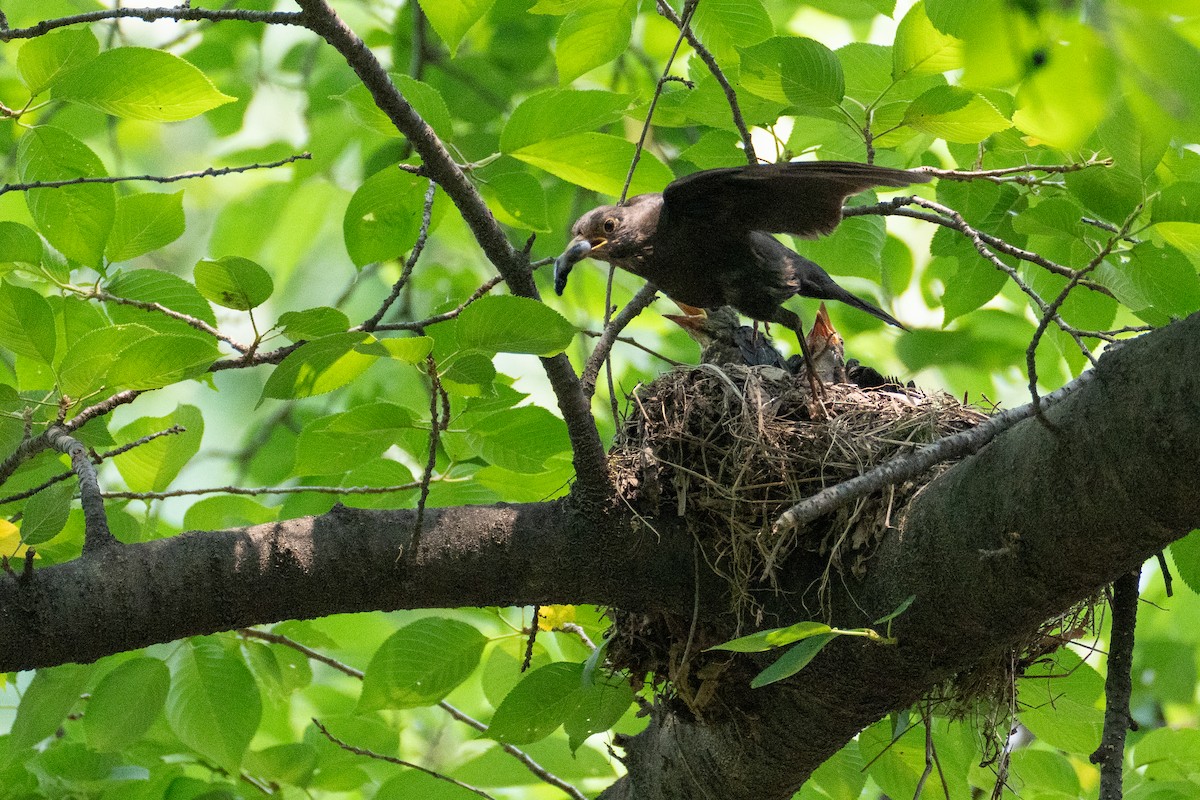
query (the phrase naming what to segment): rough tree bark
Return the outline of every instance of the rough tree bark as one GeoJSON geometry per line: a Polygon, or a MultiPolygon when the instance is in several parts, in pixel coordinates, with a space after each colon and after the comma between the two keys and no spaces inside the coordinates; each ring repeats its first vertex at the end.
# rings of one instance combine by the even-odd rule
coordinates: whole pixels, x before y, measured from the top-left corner
{"type": "MultiPolygon", "coordinates": [[[[1200,314],[1114,349],[1100,361],[1098,377],[1048,414],[1053,430],[1034,420],[1024,421],[920,492],[875,555],[866,578],[834,587],[832,623],[850,628],[868,623],[913,594],[917,600],[895,623],[898,647],[835,641],[807,668],[786,682],[751,691],[740,680],[719,686],[714,705],[725,711],[701,721],[666,703],[657,709],[646,731],[626,743],[629,775],[605,792],[607,798],[787,798],[820,763],[864,727],[964,669],[999,657],[1044,620],[1070,607],[1200,524],[1200,496],[1193,488],[1200,467],[1200,333],[1200,314]]],[[[679,520],[656,519],[654,534],[622,512],[601,513],[568,501],[431,510],[419,559],[397,562],[395,555],[411,531],[412,513],[339,509],[319,517],[117,547],[23,577],[0,575],[0,671],[86,660],[155,642],[279,620],[372,609],[585,602],[613,605],[624,610],[691,614],[694,590],[692,546],[679,520]]],[[[718,580],[702,570],[700,616],[719,615],[728,607],[718,580]]],[[[812,566],[799,561],[788,568],[802,597],[812,566]]],[[[796,611],[776,606],[771,613],[796,618],[796,611]]]]}

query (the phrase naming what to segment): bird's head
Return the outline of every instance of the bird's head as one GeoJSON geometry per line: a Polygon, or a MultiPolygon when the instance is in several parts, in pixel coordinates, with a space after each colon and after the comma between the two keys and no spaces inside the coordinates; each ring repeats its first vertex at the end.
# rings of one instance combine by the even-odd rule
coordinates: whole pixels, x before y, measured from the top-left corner
{"type": "Polygon", "coordinates": [[[681,327],[689,336],[703,347],[708,347],[714,344],[733,344],[740,322],[738,315],[732,308],[725,306],[711,310],[684,308],[688,313],[683,315],[665,314],[663,316],[681,327]]]}
{"type": "Polygon", "coordinates": [[[635,265],[639,257],[646,255],[646,247],[657,226],[662,200],[660,194],[646,194],[633,197],[622,204],[598,207],[580,217],[572,227],[573,238],[564,252],[555,260],[555,292],[561,296],[566,285],[568,276],[575,263],[587,257],[609,262],[637,272],[635,265]]]}

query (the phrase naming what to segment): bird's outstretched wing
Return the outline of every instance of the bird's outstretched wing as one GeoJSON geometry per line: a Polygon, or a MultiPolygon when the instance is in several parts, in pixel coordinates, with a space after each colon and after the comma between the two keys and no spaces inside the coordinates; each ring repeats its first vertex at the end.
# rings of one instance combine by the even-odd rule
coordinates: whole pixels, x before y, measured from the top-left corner
{"type": "Polygon", "coordinates": [[[743,235],[750,230],[810,237],[831,232],[841,219],[841,208],[846,197],[874,186],[900,187],[930,180],[927,174],[858,163],[829,161],[825,162],[795,162],[706,170],[675,180],[664,189],[664,216],[673,224],[692,224],[692,220],[702,220],[706,230],[718,229],[727,235],[743,235]]]}

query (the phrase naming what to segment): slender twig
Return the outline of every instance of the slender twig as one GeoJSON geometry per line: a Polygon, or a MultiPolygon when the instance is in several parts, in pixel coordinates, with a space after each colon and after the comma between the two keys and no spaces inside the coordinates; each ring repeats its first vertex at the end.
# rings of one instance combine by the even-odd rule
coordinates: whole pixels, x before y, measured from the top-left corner
{"type": "MultiPolygon", "coordinates": [[[[185,432],[185,428],[176,424],[170,428],[141,437],[136,440],[96,456],[94,460],[98,463],[126,452],[161,437],[185,432]]],[[[73,476],[75,472],[69,471],[55,476],[37,486],[23,492],[0,499],[0,506],[26,499],[56,484],[73,476]]]]}
{"type": "MultiPolygon", "coordinates": [[[[349,676],[360,680],[364,679],[364,673],[331,657],[310,648],[282,635],[250,628],[238,630],[239,635],[258,639],[291,648],[311,659],[325,664],[349,676]]],[[[522,763],[531,772],[545,782],[562,790],[575,800],[585,800],[585,796],[573,786],[547,770],[518,748],[506,743],[500,743],[502,749],[522,763]]],[[[486,731],[488,726],[472,717],[446,701],[442,701],[437,704],[455,719],[481,732],[486,731]]]]}
{"type": "MultiPolygon", "coordinates": [[[[411,330],[420,330],[435,324],[451,320],[460,315],[465,308],[485,295],[503,281],[503,276],[497,275],[485,282],[479,287],[464,301],[452,310],[415,322],[381,323],[375,326],[374,330],[379,331],[411,330]]],[[[554,259],[544,259],[542,263],[551,263],[554,259]]]]}
{"type": "MultiPolygon", "coordinates": [[[[373,495],[407,491],[420,488],[420,480],[404,484],[377,487],[373,486],[358,486],[350,487],[328,486],[249,487],[226,486],[195,489],[182,489],[153,492],[139,492],[125,491],[103,492],[102,496],[107,499],[156,500],[178,497],[211,494],[229,494],[247,496],[260,496],[264,495],[310,493],[341,495],[373,495]]],[[[439,478],[448,482],[454,482],[449,479],[439,478]]]]}
{"type": "Polygon", "coordinates": [[[69,291],[73,291],[84,298],[134,307],[142,310],[155,312],[184,323],[191,327],[228,344],[239,353],[248,353],[252,347],[239,342],[200,319],[171,309],[157,302],[143,301],[117,296],[99,288],[84,289],[79,287],[63,287],[69,291]]]}
{"type": "Polygon", "coordinates": [[[524,656],[520,669],[521,673],[527,672],[532,663],[536,640],[539,629],[539,619],[541,611],[541,606],[535,603],[532,609],[532,620],[528,631],[524,656]]]}
{"type": "Polygon", "coordinates": [[[85,534],[83,552],[87,554],[118,543],[109,528],[96,470],[88,457],[87,448],[80,442],[72,437],[61,427],[53,426],[46,431],[46,439],[49,446],[70,457],[73,470],[78,478],[80,495],[85,521],[85,534]]]}
{"type": "Polygon", "coordinates": [[[581,377],[581,381],[585,397],[590,399],[594,394],[596,381],[601,366],[604,362],[617,336],[629,323],[638,314],[652,303],[657,295],[657,289],[653,284],[647,283],[638,291],[605,328],[596,346],[588,358],[581,377]]]}
{"type": "Polygon", "coordinates": [[[37,38],[53,30],[74,25],[87,24],[106,20],[130,18],[151,21],[170,19],[185,21],[241,21],[272,25],[301,25],[303,15],[295,12],[267,12],[237,9],[214,10],[185,6],[146,8],[121,8],[91,12],[47,20],[26,28],[14,29],[0,29],[0,41],[37,38]]]}
{"type": "Polygon", "coordinates": [[[427,458],[419,484],[420,489],[410,546],[410,557],[415,559],[419,548],[428,497],[436,463],[441,431],[449,425],[449,411],[447,407],[445,415],[439,419],[439,397],[444,395],[445,391],[440,381],[437,362],[432,353],[426,356],[426,370],[430,380],[430,427],[427,458]]]}
{"type": "MultiPolygon", "coordinates": [[[[1058,311],[1067,299],[1070,293],[1086,275],[1097,268],[1129,231],[1137,217],[1142,211],[1143,205],[1139,204],[1127,217],[1119,232],[1113,234],[1088,263],[1073,275],[1055,298],[1047,306],[1041,315],[1038,325],[1026,351],[1026,364],[1029,390],[1036,415],[1041,422],[1048,427],[1053,428],[1045,416],[1041,408],[1037,386],[1036,352],[1037,346],[1052,320],[1058,317],[1058,311]]],[[[1080,337],[1076,337],[1076,343],[1094,367],[1097,362],[1096,356],[1082,342],[1080,337]]]]}
{"type": "MultiPolygon", "coordinates": [[[[976,230],[964,222],[960,224],[956,219],[939,214],[925,212],[905,207],[918,202],[915,196],[900,196],[874,204],[842,208],[843,217],[868,215],[901,216],[920,220],[952,229],[970,236],[975,236],[986,245],[1004,254],[1039,266],[1052,273],[1069,278],[1075,273],[1073,269],[1046,258],[1037,253],[1016,246],[985,232],[976,230]]],[[[1109,290],[1096,284],[1084,282],[1085,287],[1112,296],[1109,290]]],[[[948,207],[937,205],[952,214],[948,207]]]]}
{"type": "Polygon", "coordinates": [[[666,82],[669,80],[669,72],[689,29],[690,20],[698,4],[698,0],[691,0],[686,2],[683,17],[679,23],[680,33],[662,71],[662,75],[657,82],[655,91],[650,102],[620,196],[619,203],[624,203],[651,126],[654,112],[666,82]]]}
{"type": "Polygon", "coordinates": [[[1165,556],[1165,551],[1160,550],[1156,556],[1164,582],[1165,595],[1169,598],[1173,596],[1173,580],[1171,572],[1165,556]]]}
{"type": "Polygon", "coordinates": [[[311,153],[305,152],[272,162],[220,168],[211,167],[203,170],[167,176],[155,175],[109,176],[86,176],[68,179],[49,181],[36,181],[0,185],[0,195],[14,191],[24,191],[59,188],[67,186],[89,184],[111,184],[134,181],[142,181],[166,184],[178,181],[246,172],[251,170],[275,168],[298,160],[311,159],[311,153]]]}
{"type": "Polygon", "coordinates": [[[665,17],[682,30],[693,49],[709,69],[723,90],[732,113],[733,121],[741,136],[748,163],[753,166],[758,163],[749,129],[742,115],[735,91],[712,54],[700,41],[691,29],[665,0],[657,0],[657,7],[660,14],[665,17]]]}
{"type": "MultiPolygon", "coordinates": [[[[938,463],[974,453],[999,434],[1034,414],[1033,404],[1028,404],[1001,412],[972,428],[943,438],[919,449],[909,455],[891,460],[862,475],[823,490],[786,510],[776,521],[774,526],[776,534],[785,533],[866,495],[885,487],[916,476],[938,463]]],[[[1047,408],[1060,402],[1096,377],[1096,372],[1092,370],[1084,373],[1071,382],[1043,398],[1041,403],[1047,408]]]]}
{"type": "Polygon", "coordinates": [[[425,246],[431,223],[433,204],[437,186],[434,181],[430,180],[425,196],[420,230],[416,241],[398,279],[394,284],[389,295],[374,315],[364,322],[359,328],[366,331],[374,331],[397,298],[408,281],[417,262],[425,246]]]}
{"type": "Polygon", "coordinates": [[[317,719],[313,718],[312,723],[325,737],[344,750],[351,753],[390,763],[415,769],[437,779],[450,783],[489,800],[497,800],[494,796],[476,787],[424,766],[393,756],[387,755],[351,745],[335,736],[317,719]]]}
{"type": "Polygon", "coordinates": [[[1027,174],[1031,172],[1039,172],[1049,174],[1061,174],[1074,172],[1097,166],[1112,166],[1113,162],[1112,158],[1106,158],[1068,164],[1044,165],[1028,165],[987,170],[952,170],[929,167],[918,167],[915,171],[924,172],[945,180],[960,181],[983,180],[999,183],[1016,183],[1022,185],[1037,185],[1044,180],[1027,174]]]}
{"type": "Polygon", "coordinates": [[[1090,756],[1091,763],[1101,765],[1099,800],[1121,800],[1124,752],[1126,732],[1134,726],[1130,710],[1132,658],[1138,601],[1139,580],[1141,571],[1140,567],[1121,576],[1114,582],[1111,601],[1112,619],[1105,688],[1106,706],[1101,744],[1090,756]]]}
{"type": "MultiPolygon", "coordinates": [[[[672,366],[680,366],[685,363],[671,358],[660,353],[645,345],[633,338],[622,336],[616,336],[615,341],[637,348],[650,355],[663,361],[672,366]]],[[[600,331],[585,329],[581,329],[580,333],[591,338],[600,338],[605,335],[600,331]]]]}
{"type": "MultiPolygon", "coordinates": [[[[109,413],[118,406],[131,402],[141,394],[141,390],[127,390],[116,393],[103,401],[84,409],[69,421],[58,421],[57,426],[68,433],[76,431],[90,420],[109,413]]],[[[50,447],[47,431],[35,437],[27,436],[9,457],[0,462],[0,486],[6,481],[24,461],[34,456],[50,447]]]]}
{"type": "Polygon", "coordinates": [[[934,747],[932,735],[932,720],[931,715],[927,714],[924,719],[925,737],[925,764],[924,769],[916,785],[913,797],[913,800],[919,800],[923,792],[926,781],[932,773],[933,767],[933,759],[934,747]]]}

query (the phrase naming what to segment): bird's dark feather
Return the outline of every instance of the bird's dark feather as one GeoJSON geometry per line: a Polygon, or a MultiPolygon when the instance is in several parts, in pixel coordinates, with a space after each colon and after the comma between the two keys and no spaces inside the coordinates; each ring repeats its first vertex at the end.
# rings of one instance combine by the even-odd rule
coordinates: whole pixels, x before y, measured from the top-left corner
{"type": "Polygon", "coordinates": [[[928,180],[929,176],[914,172],[851,162],[789,162],[777,164],[706,170],[677,179],[664,189],[664,220],[669,224],[691,225],[701,219],[706,226],[719,226],[731,232],[761,231],[811,237],[831,232],[841,220],[841,208],[846,197],[875,186],[899,187],[928,180]]]}

